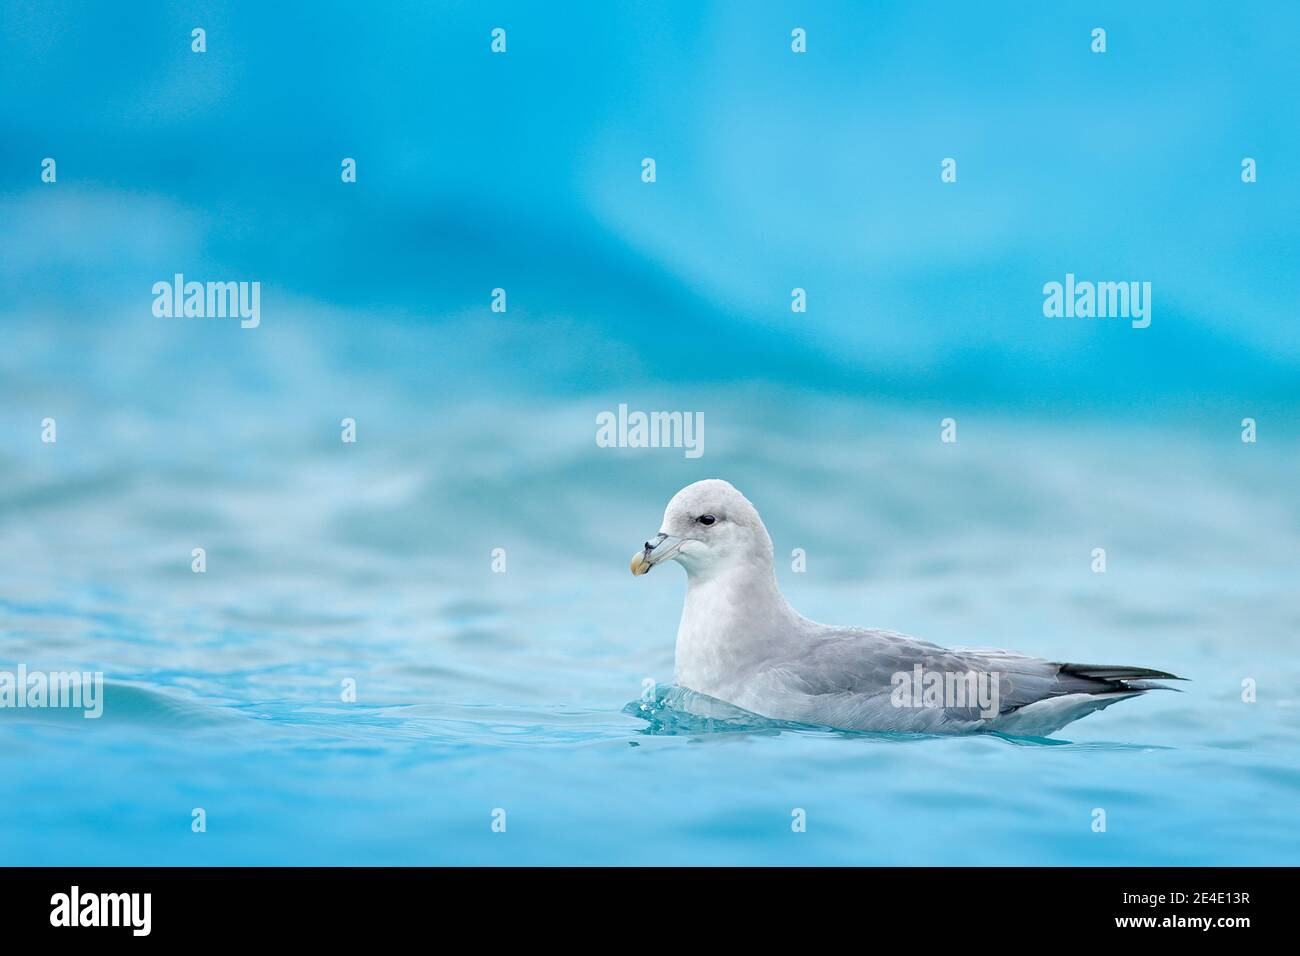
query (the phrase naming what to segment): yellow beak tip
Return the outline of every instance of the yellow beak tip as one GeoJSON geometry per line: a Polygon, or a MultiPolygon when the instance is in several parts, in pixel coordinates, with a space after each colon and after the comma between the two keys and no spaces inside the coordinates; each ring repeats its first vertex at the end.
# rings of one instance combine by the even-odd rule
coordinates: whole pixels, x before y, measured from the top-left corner
{"type": "Polygon", "coordinates": [[[641,575],[647,572],[651,565],[645,561],[643,551],[638,551],[632,557],[630,564],[631,573],[635,576],[641,575]]]}

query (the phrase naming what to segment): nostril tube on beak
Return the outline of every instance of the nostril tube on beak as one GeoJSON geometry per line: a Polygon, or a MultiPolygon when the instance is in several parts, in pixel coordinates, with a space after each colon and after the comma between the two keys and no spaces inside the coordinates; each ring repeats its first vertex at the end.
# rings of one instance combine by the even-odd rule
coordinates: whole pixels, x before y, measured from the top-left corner
{"type": "Polygon", "coordinates": [[[642,550],[633,555],[631,562],[631,570],[634,575],[640,575],[646,573],[655,564],[673,557],[681,547],[682,540],[662,532],[652,541],[644,541],[642,550]]]}

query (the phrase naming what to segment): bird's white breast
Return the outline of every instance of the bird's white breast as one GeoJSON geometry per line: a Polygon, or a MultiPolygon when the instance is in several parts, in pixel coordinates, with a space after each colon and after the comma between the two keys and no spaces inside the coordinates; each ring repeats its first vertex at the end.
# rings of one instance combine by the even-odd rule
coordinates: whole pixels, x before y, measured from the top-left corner
{"type": "Polygon", "coordinates": [[[797,638],[798,616],[792,612],[777,588],[774,581],[750,574],[725,575],[689,581],[677,638],[675,657],[675,683],[743,706],[755,674],[797,638]]]}

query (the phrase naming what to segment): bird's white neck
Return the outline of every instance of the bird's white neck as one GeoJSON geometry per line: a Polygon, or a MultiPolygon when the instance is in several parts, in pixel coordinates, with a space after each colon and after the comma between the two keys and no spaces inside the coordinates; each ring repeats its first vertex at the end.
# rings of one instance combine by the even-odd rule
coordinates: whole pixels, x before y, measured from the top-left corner
{"type": "Polygon", "coordinates": [[[675,650],[675,683],[712,696],[734,701],[754,665],[769,659],[796,633],[799,617],[780,592],[770,558],[701,572],[688,570],[687,590],[675,650]]]}

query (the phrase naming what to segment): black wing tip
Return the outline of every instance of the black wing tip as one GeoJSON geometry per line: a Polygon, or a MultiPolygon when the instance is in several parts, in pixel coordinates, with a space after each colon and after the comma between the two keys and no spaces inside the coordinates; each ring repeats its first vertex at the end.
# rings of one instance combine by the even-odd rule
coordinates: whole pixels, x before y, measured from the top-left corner
{"type": "Polygon", "coordinates": [[[1098,680],[1120,682],[1130,680],[1177,680],[1184,681],[1189,679],[1167,672],[1147,668],[1118,665],[1095,665],[1071,663],[1060,664],[1061,673],[1098,680]]]}

